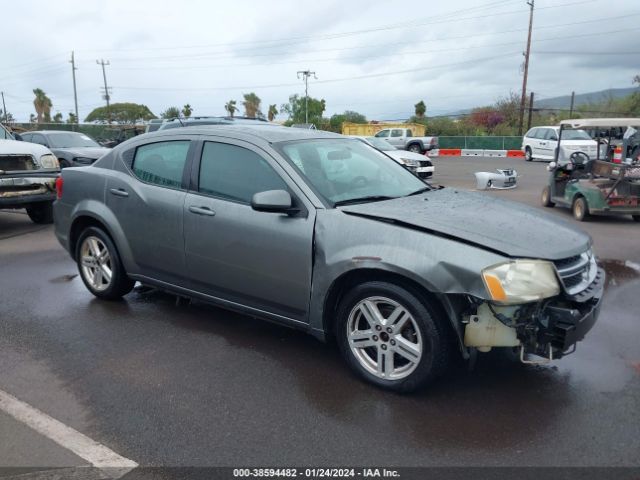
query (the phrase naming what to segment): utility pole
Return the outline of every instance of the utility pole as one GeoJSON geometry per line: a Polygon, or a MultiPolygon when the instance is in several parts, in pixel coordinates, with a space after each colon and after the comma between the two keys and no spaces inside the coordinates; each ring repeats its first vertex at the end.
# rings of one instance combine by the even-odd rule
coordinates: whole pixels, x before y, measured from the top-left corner
{"type": "Polygon", "coordinates": [[[570,105],[569,117],[572,118],[573,114],[574,105],[575,95],[575,91],[572,91],[570,105]]]}
{"type": "Polygon", "coordinates": [[[531,0],[526,2],[530,7],[529,25],[527,42],[526,51],[524,55],[525,57],[523,80],[523,85],[522,90],[520,111],[519,126],[519,135],[521,136],[523,133],[523,127],[524,113],[526,98],[526,93],[528,74],[532,30],[534,6],[534,0],[531,0]]]}
{"type": "Polygon", "coordinates": [[[4,115],[4,119],[5,123],[8,123],[8,117],[5,102],[4,96],[4,92],[0,92],[0,94],[2,98],[3,111],[4,115]]]}
{"type": "Polygon", "coordinates": [[[531,92],[530,95],[529,105],[528,118],[527,129],[528,131],[531,127],[532,115],[534,100],[534,92],[531,92]]]}
{"type": "Polygon", "coordinates": [[[305,86],[305,123],[309,124],[308,123],[308,79],[312,74],[315,80],[317,79],[316,72],[307,70],[303,71],[297,71],[297,75],[299,79],[301,74],[304,78],[305,86]]]}
{"type": "Polygon", "coordinates": [[[76,80],[75,70],[76,72],[77,68],[75,65],[74,55],[74,51],[72,51],[71,54],[71,58],[70,62],[72,66],[73,89],[74,93],[74,100],[75,110],[76,124],[80,123],[79,122],[78,105],[77,97],[76,80]]]}
{"type": "Polygon", "coordinates": [[[106,101],[107,111],[108,123],[111,123],[110,100],[109,90],[107,84],[105,68],[106,65],[110,65],[110,62],[102,59],[100,60],[96,60],[96,63],[102,67],[103,76],[104,82],[104,89],[105,91],[104,98],[106,101]]]}

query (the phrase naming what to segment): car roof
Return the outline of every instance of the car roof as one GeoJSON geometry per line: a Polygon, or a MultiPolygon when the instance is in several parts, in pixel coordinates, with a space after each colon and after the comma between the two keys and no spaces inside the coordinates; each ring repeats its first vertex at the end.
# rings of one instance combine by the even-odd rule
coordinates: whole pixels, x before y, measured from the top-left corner
{"type": "Polygon", "coordinates": [[[576,129],[592,127],[636,127],[640,126],[640,118],[597,118],[593,119],[574,119],[564,120],[559,123],[561,125],[576,129]]]}
{"type": "Polygon", "coordinates": [[[37,131],[32,131],[24,132],[25,134],[27,133],[31,134],[31,133],[52,134],[70,134],[87,135],[81,132],[68,131],[64,130],[35,130],[37,131]]]}
{"type": "Polygon", "coordinates": [[[156,137],[161,136],[170,136],[187,133],[197,135],[216,135],[245,140],[250,140],[257,137],[269,143],[310,139],[343,138],[348,138],[335,133],[318,130],[310,130],[278,126],[270,124],[254,125],[241,124],[243,125],[208,125],[188,126],[177,129],[161,130],[144,135],[148,138],[152,135],[156,137]]]}

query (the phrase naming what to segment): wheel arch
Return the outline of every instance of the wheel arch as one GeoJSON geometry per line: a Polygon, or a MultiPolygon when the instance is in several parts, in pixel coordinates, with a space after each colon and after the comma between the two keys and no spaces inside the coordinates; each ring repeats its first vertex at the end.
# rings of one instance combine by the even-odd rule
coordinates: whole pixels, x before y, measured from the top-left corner
{"type": "Polygon", "coordinates": [[[74,259],[77,246],[77,242],[82,231],[91,226],[102,229],[109,237],[114,244],[117,250],[125,269],[129,273],[133,273],[135,269],[135,265],[130,247],[114,215],[109,211],[107,211],[107,217],[97,214],[95,209],[84,209],[77,212],[72,221],[69,230],[69,252],[74,259]]]}
{"type": "Polygon", "coordinates": [[[326,337],[334,337],[337,309],[342,298],[351,288],[363,283],[373,281],[382,281],[401,286],[416,296],[427,301],[430,307],[434,308],[439,315],[445,320],[447,330],[451,337],[455,336],[463,355],[467,356],[463,341],[462,327],[458,319],[459,308],[449,295],[438,294],[430,290],[424,285],[409,277],[396,272],[375,268],[357,268],[343,273],[332,282],[324,298],[322,309],[322,323],[326,337]]]}

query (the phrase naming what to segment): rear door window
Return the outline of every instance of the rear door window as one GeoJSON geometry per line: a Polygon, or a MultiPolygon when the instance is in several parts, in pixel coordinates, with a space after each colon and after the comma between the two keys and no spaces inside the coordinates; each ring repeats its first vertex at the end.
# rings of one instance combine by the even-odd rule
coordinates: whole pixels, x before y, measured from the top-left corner
{"type": "Polygon", "coordinates": [[[255,193],[271,190],[288,190],[288,186],[276,171],[269,164],[265,159],[255,152],[246,148],[235,145],[215,142],[205,142],[201,160],[198,189],[201,193],[228,200],[249,204],[255,193]]]}
{"type": "Polygon", "coordinates": [[[402,135],[403,133],[401,129],[393,129],[391,132],[391,137],[402,137],[402,135]]]}
{"type": "Polygon", "coordinates": [[[136,150],[133,162],[132,169],[137,178],[145,182],[161,186],[176,188],[181,188],[182,184],[183,175],[190,143],[188,140],[170,141],[154,143],[140,146],[136,150]]]}

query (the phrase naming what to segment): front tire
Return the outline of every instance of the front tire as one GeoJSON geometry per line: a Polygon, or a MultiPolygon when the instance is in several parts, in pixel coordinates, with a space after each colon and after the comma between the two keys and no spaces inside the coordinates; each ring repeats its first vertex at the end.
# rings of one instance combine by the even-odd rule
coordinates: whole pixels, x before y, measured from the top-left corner
{"type": "Polygon", "coordinates": [[[533,159],[532,152],[531,148],[527,146],[525,149],[525,160],[529,162],[531,162],[533,159]]]}
{"type": "Polygon", "coordinates": [[[542,192],[541,199],[542,206],[549,208],[555,207],[555,203],[551,201],[550,190],[549,186],[545,186],[547,187],[544,187],[542,192]]]}
{"type": "Polygon", "coordinates": [[[110,237],[102,229],[95,227],[89,227],[81,233],[77,244],[75,257],[80,275],[87,289],[95,296],[102,299],[111,300],[119,299],[133,289],[135,282],[128,277],[123,266],[116,248],[110,237]]]}
{"type": "Polygon", "coordinates": [[[436,309],[407,289],[385,282],[374,281],[358,285],[345,295],[339,306],[336,327],[337,342],[344,359],[357,374],[369,382],[387,389],[404,392],[409,392],[426,385],[445,369],[449,358],[449,343],[446,328],[436,309]]]}
{"type": "Polygon", "coordinates": [[[587,202],[584,197],[578,197],[573,203],[572,210],[574,218],[578,221],[584,221],[588,219],[589,215],[589,211],[587,202]]]}
{"type": "Polygon", "coordinates": [[[59,161],[60,169],[62,169],[67,168],[72,166],[70,162],[65,159],[60,159],[59,161]]]}
{"type": "Polygon", "coordinates": [[[26,209],[28,215],[32,222],[38,224],[49,224],[53,223],[53,206],[52,202],[39,202],[27,206],[26,209]]]}

